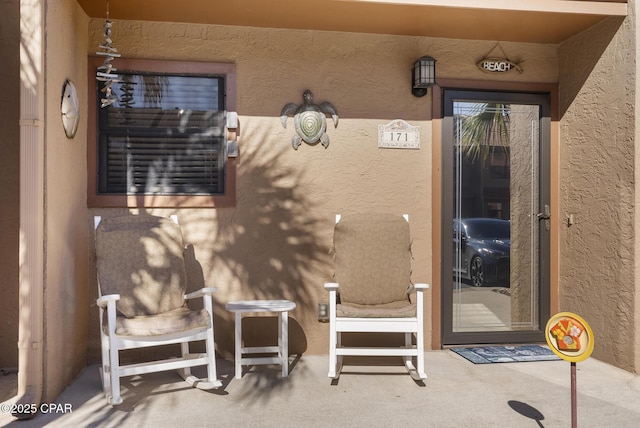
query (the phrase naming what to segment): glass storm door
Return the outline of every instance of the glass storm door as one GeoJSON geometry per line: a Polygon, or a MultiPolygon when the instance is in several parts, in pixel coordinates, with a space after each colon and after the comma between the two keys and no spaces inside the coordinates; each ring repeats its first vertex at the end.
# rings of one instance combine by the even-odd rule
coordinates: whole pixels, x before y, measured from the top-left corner
{"type": "Polygon", "coordinates": [[[549,136],[550,120],[548,95],[520,94],[444,90],[443,151],[443,222],[442,227],[443,345],[545,341],[542,331],[549,315],[549,136]]]}

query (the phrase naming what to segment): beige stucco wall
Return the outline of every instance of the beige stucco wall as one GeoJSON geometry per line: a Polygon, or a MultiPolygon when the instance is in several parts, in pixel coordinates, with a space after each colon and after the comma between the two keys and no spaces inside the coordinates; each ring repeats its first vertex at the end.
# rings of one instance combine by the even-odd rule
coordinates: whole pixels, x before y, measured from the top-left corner
{"type": "Polygon", "coordinates": [[[3,62],[0,68],[0,128],[0,203],[0,240],[2,243],[0,257],[0,292],[3,296],[0,300],[0,368],[16,368],[18,364],[17,342],[18,338],[18,294],[19,254],[17,250],[19,239],[19,206],[20,186],[19,179],[20,157],[20,135],[19,118],[20,112],[16,105],[20,97],[20,57],[19,0],[8,0],[0,3],[0,50],[3,54],[3,62]]]}
{"type": "Polygon", "coordinates": [[[63,84],[67,78],[74,82],[81,100],[86,100],[86,59],[88,18],[74,0],[61,0],[48,3],[46,10],[46,36],[45,77],[46,81],[45,118],[45,225],[44,354],[44,400],[52,400],[86,364],[86,346],[88,334],[88,299],[87,294],[88,244],[86,193],[86,110],[82,112],[77,137],[68,140],[63,130],[60,113],[60,107],[63,84]]]}
{"type": "Polygon", "coordinates": [[[636,28],[635,1],[629,1],[629,16],[620,27],[620,20],[611,19],[559,45],[561,137],[560,158],[560,213],[564,221],[560,231],[560,309],[581,314],[593,329],[596,342],[594,357],[631,371],[639,371],[638,311],[637,239],[638,214],[636,208],[636,177],[638,166],[636,151],[636,86],[636,28]],[[566,218],[573,214],[574,224],[567,227],[566,218]]]}
{"type": "MultiPolygon", "coordinates": [[[[196,255],[203,268],[206,283],[219,288],[216,298],[216,341],[222,354],[231,356],[233,318],[224,309],[224,303],[233,299],[268,298],[292,298],[299,306],[291,315],[292,352],[327,353],[328,325],[317,322],[316,304],[327,297],[321,285],[331,279],[332,270],[329,257],[334,215],[341,212],[374,211],[409,213],[413,238],[413,280],[431,282],[433,268],[431,260],[431,190],[432,160],[431,93],[425,98],[414,98],[409,91],[410,67],[417,58],[428,53],[438,59],[438,76],[477,79],[491,78],[474,65],[492,49],[496,43],[377,35],[123,21],[114,21],[112,43],[125,58],[142,58],[236,63],[237,71],[237,105],[241,126],[237,206],[230,209],[182,209],[179,213],[187,240],[196,246],[196,255]],[[312,89],[317,101],[333,102],[341,118],[337,129],[329,126],[330,148],[303,144],[297,151],[291,149],[292,118],[284,130],[279,121],[280,109],[288,102],[301,103],[304,89],[312,89]],[[399,117],[421,128],[421,150],[377,149],[377,127],[399,117]]],[[[557,80],[556,52],[554,46],[504,43],[502,47],[516,60],[529,64],[523,74],[505,75],[503,80],[550,82],[557,80]]],[[[102,37],[103,20],[91,20],[88,55],[93,54],[102,37]]],[[[97,314],[91,313],[90,359],[98,359],[97,314]]],[[[123,210],[93,209],[90,214],[115,215],[123,210]]],[[[426,320],[427,343],[431,343],[431,319],[426,320]]],[[[426,308],[432,307],[431,293],[427,293],[426,308]]],[[[158,214],[170,214],[176,210],[152,210],[158,214]]],[[[90,301],[95,297],[95,284],[91,284],[90,301]]]]}
{"type": "MultiPolygon", "coordinates": [[[[375,210],[410,213],[414,238],[414,281],[430,281],[437,267],[431,265],[431,95],[418,100],[409,93],[409,67],[416,58],[427,53],[437,58],[439,77],[489,80],[495,77],[480,72],[474,65],[496,45],[490,42],[198,25],[115,21],[113,41],[124,57],[225,62],[236,63],[238,75],[237,107],[241,122],[237,207],[222,209],[183,209],[179,213],[187,241],[193,243],[207,283],[221,289],[216,297],[217,339],[222,354],[230,355],[232,319],[222,305],[235,298],[287,297],[299,303],[291,324],[293,352],[325,353],[329,326],[315,321],[315,304],[326,297],[321,284],[331,277],[329,250],[333,215],[337,212],[375,210]],[[303,145],[298,151],[291,150],[292,120],[284,130],[277,115],[286,102],[300,102],[303,89],[313,89],[318,101],[331,101],[341,114],[338,129],[330,128],[331,147],[303,145]],[[377,149],[377,126],[401,117],[421,127],[422,149],[415,151],[377,149]]],[[[635,1],[629,1],[631,14],[621,29],[613,19],[558,46],[508,43],[500,44],[512,60],[523,63],[525,73],[500,76],[500,80],[528,82],[560,82],[561,145],[560,150],[560,214],[573,214],[577,223],[560,231],[560,308],[586,315],[598,339],[594,356],[633,371],[640,367],[637,321],[636,226],[635,158],[636,52],[635,1]]],[[[91,254],[89,214],[115,215],[123,210],[86,209],[86,116],[93,111],[84,105],[78,137],[70,141],[63,134],[58,111],[62,84],[67,77],[75,81],[81,100],[86,100],[86,56],[94,53],[101,38],[102,20],[89,20],[72,0],[47,2],[46,96],[45,305],[45,401],[54,397],[86,363],[85,342],[89,342],[90,357],[96,362],[99,347],[93,271],[86,268],[91,254]]],[[[0,47],[6,54],[0,73],[0,190],[2,197],[0,231],[1,243],[0,366],[17,366],[19,117],[19,0],[6,0],[0,6],[0,47]]],[[[428,318],[426,341],[431,344],[431,322],[428,318]]],[[[439,305],[427,293],[427,308],[439,305]]],[[[174,213],[170,210],[155,210],[159,214],[174,213]]]]}

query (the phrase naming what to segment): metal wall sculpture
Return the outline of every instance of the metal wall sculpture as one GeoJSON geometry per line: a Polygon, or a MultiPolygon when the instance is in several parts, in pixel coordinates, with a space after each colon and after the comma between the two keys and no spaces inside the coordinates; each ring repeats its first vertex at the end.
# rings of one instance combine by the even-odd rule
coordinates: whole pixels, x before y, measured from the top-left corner
{"type": "Polygon", "coordinates": [[[326,115],[331,115],[335,128],[338,124],[338,116],[337,111],[333,105],[327,102],[323,102],[319,105],[313,104],[313,95],[310,90],[306,90],[303,94],[303,105],[298,105],[291,103],[286,104],[281,111],[280,117],[283,127],[286,128],[287,120],[288,116],[293,116],[295,127],[297,134],[292,137],[292,146],[296,151],[303,141],[311,145],[316,145],[319,141],[326,148],[329,146],[330,140],[326,132],[326,115]]]}

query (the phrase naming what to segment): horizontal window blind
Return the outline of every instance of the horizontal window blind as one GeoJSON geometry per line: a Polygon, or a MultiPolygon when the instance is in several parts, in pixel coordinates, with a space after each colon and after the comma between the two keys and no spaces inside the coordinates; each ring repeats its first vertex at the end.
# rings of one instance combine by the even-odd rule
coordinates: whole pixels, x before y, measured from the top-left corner
{"type": "Polygon", "coordinates": [[[224,192],[225,163],[224,80],[223,76],[201,76],[137,74],[126,72],[121,74],[121,81],[113,85],[112,92],[118,95],[118,100],[110,106],[99,109],[98,168],[98,192],[106,194],[155,194],[159,195],[186,194],[219,194],[224,192]]]}

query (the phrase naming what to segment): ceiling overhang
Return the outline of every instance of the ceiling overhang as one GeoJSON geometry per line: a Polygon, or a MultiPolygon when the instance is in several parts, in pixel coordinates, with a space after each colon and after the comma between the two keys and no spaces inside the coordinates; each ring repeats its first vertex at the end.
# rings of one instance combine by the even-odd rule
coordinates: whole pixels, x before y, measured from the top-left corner
{"type": "MultiPolygon", "coordinates": [[[[230,0],[223,1],[204,0],[109,0],[110,19],[176,22],[274,28],[316,30],[448,38],[557,44],[610,17],[624,18],[627,14],[627,0],[596,1],[576,0],[334,0],[230,0]]],[[[91,18],[105,18],[107,0],[76,0],[91,18]]]]}

